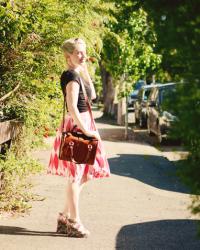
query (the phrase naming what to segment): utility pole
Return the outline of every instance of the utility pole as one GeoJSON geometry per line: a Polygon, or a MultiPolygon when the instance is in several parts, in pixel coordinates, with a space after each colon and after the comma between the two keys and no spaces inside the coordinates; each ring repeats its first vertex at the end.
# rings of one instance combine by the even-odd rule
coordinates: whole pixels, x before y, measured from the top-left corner
{"type": "Polygon", "coordinates": [[[127,85],[126,78],[126,74],[124,73],[125,88],[125,95],[126,99],[125,97],[126,102],[126,106],[125,119],[125,140],[129,139],[128,138],[128,101],[127,88],[128,90],[127,85]]]}
{"type": "Polygon", "coordinates": [[[125,140],[128,140],[128,97],[126,93],[126,106],[125,121],[125,140]]]}
{"type": "Polygon", "coordinates": [[[153,74],[152,77],[152,84],[155,84],[155,74],[153,74]]]}

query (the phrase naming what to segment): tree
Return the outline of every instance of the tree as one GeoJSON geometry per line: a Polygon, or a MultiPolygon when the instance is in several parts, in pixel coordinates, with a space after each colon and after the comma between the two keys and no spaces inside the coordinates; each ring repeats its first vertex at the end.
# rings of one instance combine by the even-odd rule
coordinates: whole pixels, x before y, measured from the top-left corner
{"type": "MultiPolygon", "coordinates": [[[[73,1],[48,0],[34,1],[19,0],[17,1],[1,1],[0,8],[0,18],[1,22],[0,35],[0,92],[1,108],[6,116],[12,118],[17,118],[23,120],[33,131],[37,130],[42,131],[41,127],[46,125],[53,130],[59,121],[62,110],[62,95],[61,90],[58,85],[61,72],[64,67],[64,59],[61,52],[60,47],[63,41],[68,38],[78,36],[86,40],[88,56],[99,58],[102,45],[102,35],[105,31],[103,20],[108,19],[109,21],[108,9],[112,8],[113,4],[104,2],[97,0],[93,1],[89,0],[73,2],[73,1]]],[[[96,60],[93,65],[98,65],[96,60]]]]}
{"type": "MultiPolygon", "coordinates": [[[[4,190],[3,196],[1,188],[1,208],[15,210],[21,208],[23,210],[26,203],[30,198],[28,194],[23,193],[21,189],[27,187],[22,180],[24,177],[39,168],[35,161],[30,161],[28,154],[32,148],[43,142],[43,136],[53,135],[59,124],[62,116],[63,99],[59,81],[60,76],[65,66],[63,56],[60,49],[62,42],[66,39],[77,36],[83,38],[86,42],[89,56],[99,58],[102,45],[102,34],[106,31],[103,21],[110,18],[108,11],[113,5],[112,3],[96,0],[81,0],[77,1],[67,0],[36,0],[32,1],[26,0],[6,0],[0,2],[0,106],[0,115],[10,119],[15,118],[24,122],[24,126],[16,143],[16,147],[12,147],[12,153],[10,152],[2,159],[0,159],[0,181],[4,190]]],[[[93,65],[98,66],[97,59],[93,65]]]]}
{"type": "Polygon", "coordinates": [[[199,33],[200,31],[200,1],[179,1],[181,0],[172,1],[162,0],[160,1],[151,0],[144,3],[145,9],[148,11],[150,20],[154,22],[154,26],[158,37],[158,42],[156,47],[156,51],[162,54],[163,58],[161,66],[161,70],[163,79],[184,82],[185,84],[179,85],[177,93],[173,97],[172,102],[167,105],[171,107],[169,108],[179,117],[173,128],[173,136],[180,137],[185,146],[188,150],[190,154],[188,158],[180,172],[180,174],[183,180],[190,188],[192,193],[196,195],[192,202],[191,207],[192,212],[196,214],[200,214],[200,141],[200,128],[199,124],[200,110],[200,73],[199,69],[200,61],[200,53],[199,49],[200,39],[199,33]]]}
{"type": "MultiPolygon", "coordinates": [[[[138,5],[138,1],[115,1],[115,11],[111,13],[114,17],[113,21],[107,22],[108,31],[103,38],[103,43],[102,60],[101,64],[104,68],[104,72],[110,72],[109,82],[105,83],[109,86],[115,84],[123,75],[125,76],[126,88],[124,92],[120,92],[119,98],[129,94],[133,87],[134,82],[142,78],[146,78],[148,74],[153,73],[158,66],[161,60],[161,56],[153,52],[156,40],[156,35],[152,28],[152,23],[147,21],[147,12],[145,12],[143,8],[138,5]],[[115,79],[110,80],[110,76],[115,79]]],[[[109,97],[114,95],[107,90],[105,98],[104,96],[105,104],[104,112],[106,112],[111,109],[106,104],[112,105],[112,103],[106,101],[109,97]]],[[[114,87],[108,87],[107,89],[113,92],[114,87]]]]}

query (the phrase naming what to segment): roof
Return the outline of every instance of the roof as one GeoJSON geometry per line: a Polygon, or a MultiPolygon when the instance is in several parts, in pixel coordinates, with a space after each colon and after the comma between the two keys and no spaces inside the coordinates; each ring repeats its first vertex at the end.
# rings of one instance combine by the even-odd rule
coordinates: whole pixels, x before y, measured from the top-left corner
{"type": "Polygon", "coordinates": [[[150,89],[157,86],[157,84],[152,84],[150,85],[145,85],[140,88],[142,89],[150,89]]]}
{"type": "Polygon", "coordinates": [[[150,89],[154,87],[164,88],[169,86],[173,86],[177,84],[172,82],[171,83],[167,83],[161,84],[163,83],[158,83],[147,85],[142,86],[141,89],[150,89]]]}
{"type": "Polygon", "coordinates": [[[156,85],[160,88],[164,88],[169,86],[173,86],[177,84],[172,82],[170,83],[165,83],[163,84],[159,83],[156,85]]]}

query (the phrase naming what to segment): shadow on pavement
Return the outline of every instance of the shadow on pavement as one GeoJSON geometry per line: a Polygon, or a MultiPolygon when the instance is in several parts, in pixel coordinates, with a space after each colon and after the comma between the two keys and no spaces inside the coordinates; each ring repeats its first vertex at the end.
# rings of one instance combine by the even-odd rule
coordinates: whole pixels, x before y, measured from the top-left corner
{"type": "Polygon", "coordinates": [[[51,231],[35,231],[29,230],[25,228],[20,227],[8,226],[0,226],[0,234],[6,235],[22,235],[39,236],[45,236],[62,237],[67,237],[63,234],[61,234],[51,231]]]}
{"type": "Polygon", "coordinates": [[[134,139],[134,133],[132,129],[128,128],[128,140],[125,140],[125,128],[120,126],[119,127],[113,128],[99,128],[98,130],[102,140],[111,141],[115,142],[116,141],[132,142],[131,143],[135,142],[134,139]]]}
{"type": "Polygon", "coordinates": [[[117,126],[119,126],[117,123],[116,118],[114,118],[114,117],[110,115],[104,114],[102,110],[98,108],[93,106],[92,109],[92,111],[96,111],[101,112],[101,116],[97,117],[95,117],[95,122],[105,124],[109,124],[117,126]]]}
{"type": "Polygon", "coordinates": [[[176,174],[177,167],[173,163],[169,161],[165,158],[161,156],[151,155],[146,155],[122,154],[118,154],[119,157],[113,158],[108,159],[110,167],[111,173],[118,175],[125,176],[136,179],[142,182],[157,188],[165,190],[178,192],[183,193],[189,193],[189,191],[179,180],[176,174]]]}
{"type": "Polygon", "coordinates": [[[196,234],[197,232],[197,226],[196,224],[197,220],[160,220],[158,221],[154,221],[123,226],[118,233],[116,239],[116,249],[137,250],[181,250],[196,250],[200,249],[200,239],[198,239],[196,234]]]}

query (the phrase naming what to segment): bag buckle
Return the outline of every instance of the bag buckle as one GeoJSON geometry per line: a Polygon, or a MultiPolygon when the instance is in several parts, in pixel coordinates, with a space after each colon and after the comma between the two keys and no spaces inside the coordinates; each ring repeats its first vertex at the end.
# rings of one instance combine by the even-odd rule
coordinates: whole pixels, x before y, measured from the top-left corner
{"type": "Polygon", "coordinates": [[[71,140],[69,143],[70,146],[73,146],[74,144],[73,140],[72,142],[71,140]]]}

